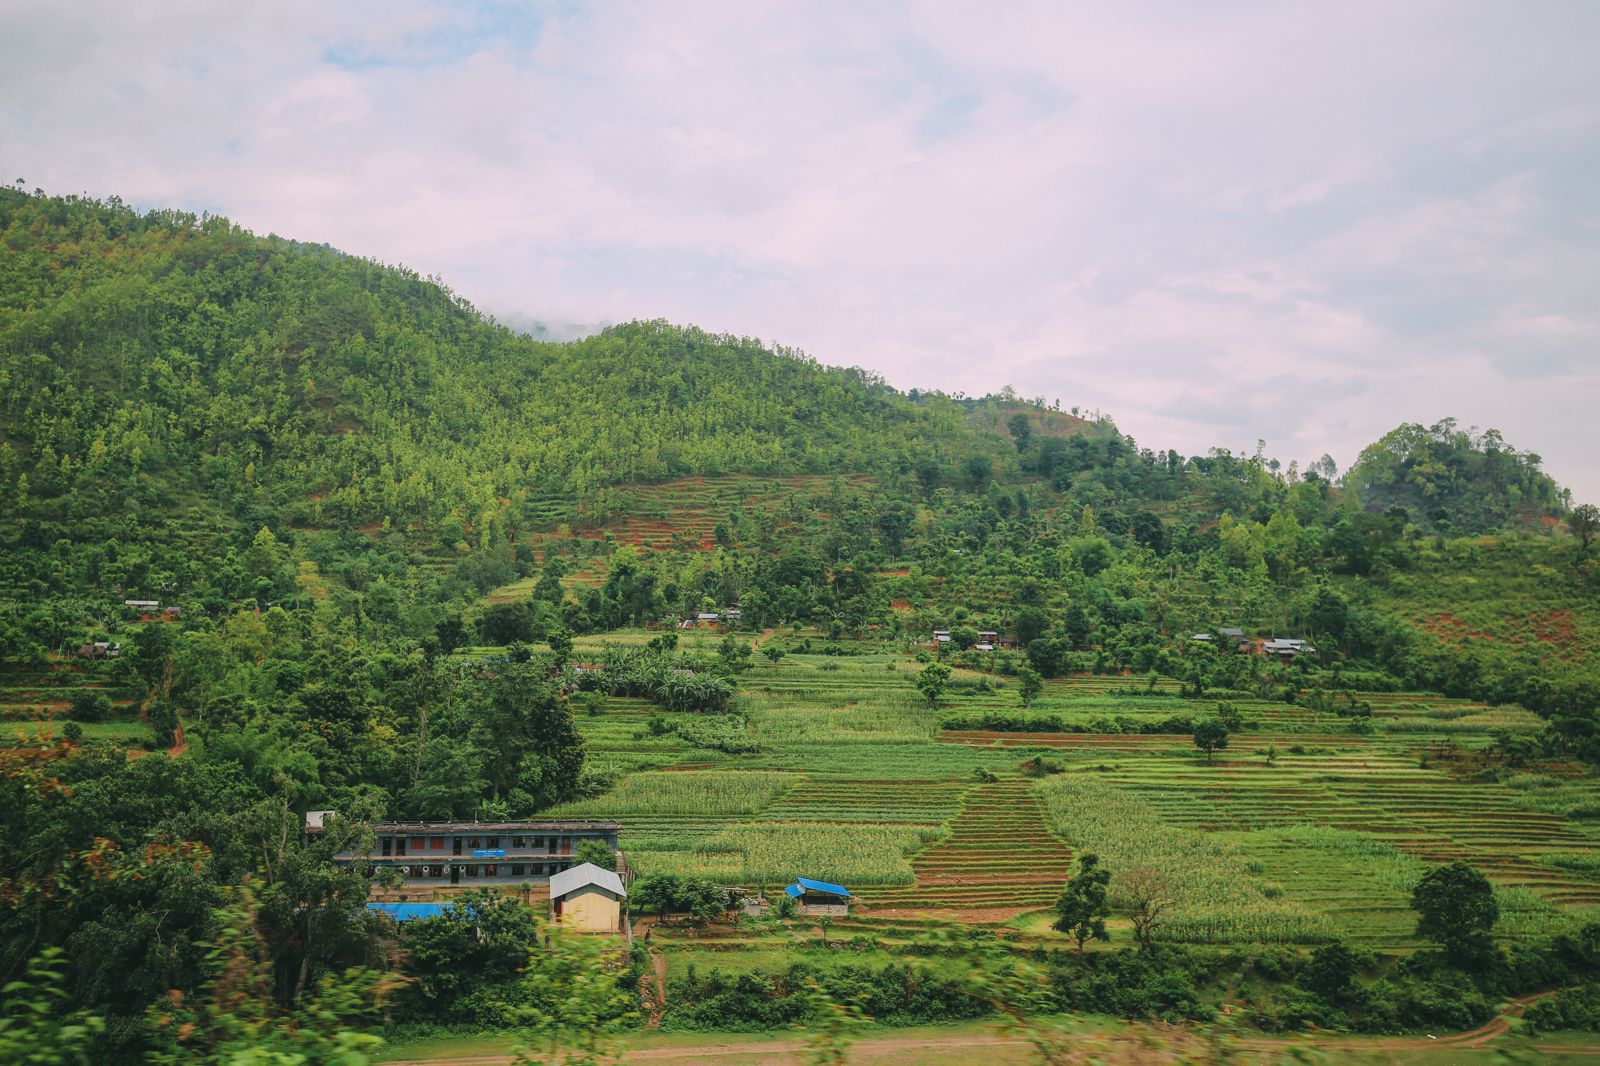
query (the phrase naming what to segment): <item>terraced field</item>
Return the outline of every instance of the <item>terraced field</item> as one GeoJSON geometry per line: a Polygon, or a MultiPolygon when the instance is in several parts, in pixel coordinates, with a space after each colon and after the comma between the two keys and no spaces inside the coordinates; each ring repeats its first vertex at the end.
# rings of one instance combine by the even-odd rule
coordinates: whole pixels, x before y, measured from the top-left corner
{"type": "Polygon", "coordinates": [[[977,785],[970,790],[950,825],[950,834],[915,857],[911,864],[916,877],[914,885],[862,893],[869,914],[890,916],[942,911],[969,920],[1002,921],[1026,910],[1051,905],[1069,873],[1071,852],[1046,826],[1030,780],[1018,779],[977,785]]]}
{"type": "MultiPolygon", "coordinates": [[[[649,768],[744,770],[784,774],[787,787],[759,810],[740,815],[677,815],[648,810],[618,813],[635,865],[730,879],[760,868],[742,851],[764,833],[792,841],[796,831],[826,838],[788,873],[851,882],[840,870],[856,869],[860,906],[851,924],[942,918],[987,925],[1050,906],[1070,871],[1072,851],[1048,826],[1039,801],[1040,783],[1018,772],[1036,758],[1148,804],[1171,831],[1191,834],[1194,855],[1220,849],[1249,891],[1296,920],[1257,917],[1256,930],[1285,929],[1284,936],[1337,935],[1377,950],[1413,950],[1409,887],[1429,864],[1463,858],[1487,871],[1501,892],[1502,935],[1512,938],[1555,931],[1600,914],[1600,826],[1583,813],[1600,807],[1600,781],[1576,767],[1553,764],[1506,777],[1477,754],[1493,744],[1492,731],[1533,728],[1522,711],[1415,693],[1359,694],[1373,705],[1369,729],[1353,732],[1352,719],[1273,701],[1234,700],[1247,726],[1208,764],[1185,734],[1121,731],[1023,733],[938,729],[939,716],[1022,711],[1009,680],[961,670],[936,715],[913,687],[918,664],[887,642],[850,657],[792,653],[775,665],[761,659],[740,679],[741,707],[761,752],[737,757],[690,748],[679,740],[641,732],[653,710],[636,701],[613,700],[600,715],[579,717],[595,760],[614,760],[627,774],[649,768]]],[[[1214,701],[1177,699],[1171,679],[1072,677],[1050,682],[1031,713],[1085,727],[1140,729],[1174,716],[1214,714],[1214,701]]],[[[1229,926],[1203,915],[1175,935],[1214,940],[1229,926]]],[[[719,634],[686,634],[686,647],[709,646],[719,634]]]]}

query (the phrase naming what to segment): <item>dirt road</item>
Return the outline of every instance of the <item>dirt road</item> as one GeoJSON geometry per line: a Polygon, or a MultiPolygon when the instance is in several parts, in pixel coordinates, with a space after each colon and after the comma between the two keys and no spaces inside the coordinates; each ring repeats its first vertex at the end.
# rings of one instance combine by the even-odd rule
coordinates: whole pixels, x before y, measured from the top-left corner
{"type": "MultiPolygon", "coordinates": [[[[1140,1025],[1121,1032],[1084,1032],[1072,1041],[1083,1063],[1140,1064],[1222,1061],[1269,1064],[1298,1060],[1297,1052],[1317,1053],[1334,1062],[1388,1063],[1464,1061],[1498,1053],[1497,1041],[1509,1032],[1512,1024],[1539,995],[1514,1001],[1490,1022],[1467,1032],[1435,1036],[1354,1038],[1322,1036],[1228,1038],[1225,1052],[1205,1034],[1140,1025]]],[[[1039,1061],[1025,1041],[991,1032],[922,1033],[876,1036],[855,1041],[850,1047],[849,1061],[863,1065],[983,1063],[987,1066],[1009,1066],[1039,1061]]],[[[755,1063],[785,1066],[804,1062],[808,1044],[801,1038],[756,1040],[731,1036],[721,1042],[709,1036],[703,1040],[685,1037],[685,1043],[630,1048],[620,1056],[623,1063],[678,1062],[755,1063]]],[[[1535,1044],[1521,1044],[1518,1051],[1545,1058],[1600,1061],[1600,1044],[1535,1044]]],[[[388,1066],[505,1066],[513,1060],[507,1054],[398,1061],[388,1066]]]]}

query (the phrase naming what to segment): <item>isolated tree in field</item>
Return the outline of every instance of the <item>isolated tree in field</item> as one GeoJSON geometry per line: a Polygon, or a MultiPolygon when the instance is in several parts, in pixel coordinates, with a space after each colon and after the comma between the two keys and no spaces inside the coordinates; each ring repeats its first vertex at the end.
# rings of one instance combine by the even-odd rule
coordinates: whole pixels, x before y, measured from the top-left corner
{"type": "Polygon", "coordinates": [[[1025,708],[1031,707],[1043,690],[1043,683],[1040,673],[1028,666],[1022,666],[1018,672],[1019,693],[1022,704],[1025,708]]]}
{"type": "Polygon", "coordinates": [[[1080,856],[1078,872],[1070,878],[1055,905],[1057,917],[1054,928],[1073,937],[1081,954],[1088,939],[1109,940],[1104,919],[1110,915],[1109,890],[1111,872],[1100,868],[1098,857],[1091,853],[1080,856]]]}
{"type": "Polygon", "coordinates": [[[1214,761],[1214,753],[1227,747],[1230,734],[1227,725],[1219,719],[1206,719],[1194,725],[1193,738],[1194,744],[1206,755],[1208,763],[1214,761]]]}
{"type": "Polygon", "coordinates": [[[1585,504],[1574,508],[1567,520],[1568,529],[1579,538],[1582,547],[1585,552],[1600,534],[1600,508],[1593,504],[1585,504]]]}
{"type": "Polygon", "coordinates": [[[772,663],[775,665],[787,654],[784,649],[775,645],[768,645],[762,649],[762,654],[772,663]]]}
{"type": "Polygon", "coordinates": [[[940,696],[946,691],[952,672],[948,666],[936,662],[930,664],[917,676],[916,685],[929,703],[930,709],[936,710],[940,696]]]}
{"type": "Polygon", "coordinates": [[[1126,912],[1132,922],[1134,935],[1141,949],[1148,950],[1153,947],[1155,933],[1167,913],[1177,902],[1168,878],[1156,868],[1146,865],[1130,867],[1116,876],[1113,893],[1118,908],[1126,912]]]}
{"type": "Polygon", "coordinates": [[[639,878],[629,889],[629,907],[637,907],[641,912],[655,910],[659,917],[663,917],[676,907],[683,892],[683,880],[676,875],[662,874],[639,878]]]}
{"type": "Polygon", "coordinates": [[[1491,943],[1490,934],[1500,915],[1492,885],[1482,873],[1466,862],[1457,861],[1431,870],[1422,877],[1412,892],[1412,907],[1418,914],[1417,935],[1439,943],[1448,957],[1459,962],[1468,962],[1482,957],[1491,943]]]}

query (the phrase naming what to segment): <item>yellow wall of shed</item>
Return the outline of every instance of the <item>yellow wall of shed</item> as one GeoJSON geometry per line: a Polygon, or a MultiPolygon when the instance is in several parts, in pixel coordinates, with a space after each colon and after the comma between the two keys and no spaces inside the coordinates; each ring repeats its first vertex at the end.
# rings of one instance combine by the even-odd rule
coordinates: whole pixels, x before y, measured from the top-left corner
{"type": "Polygon", "coordinates": [[[567,927],[582,931],[616,932],[621,930],[621,906],[619,898],[597,886],[590,885],[579,889],[562,898],[560,921],[567,927]]]}

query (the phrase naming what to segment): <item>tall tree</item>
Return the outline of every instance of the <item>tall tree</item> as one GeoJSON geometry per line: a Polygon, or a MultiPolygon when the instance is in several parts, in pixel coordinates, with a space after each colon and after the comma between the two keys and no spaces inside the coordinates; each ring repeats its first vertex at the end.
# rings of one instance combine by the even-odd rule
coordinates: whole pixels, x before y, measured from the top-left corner
{"type": "Polygon", "coordinates": [[[1109,898],[1110,872],[1100,867],[1097,854],[1087,853],[1080,856],[1078,871],[1070,878],[1055,905],[1056,919],[1052,927],[1073,937],[1081,954],[1088,939],[1110,940],[1104,921],[1111,913],[1109,898]]]}

